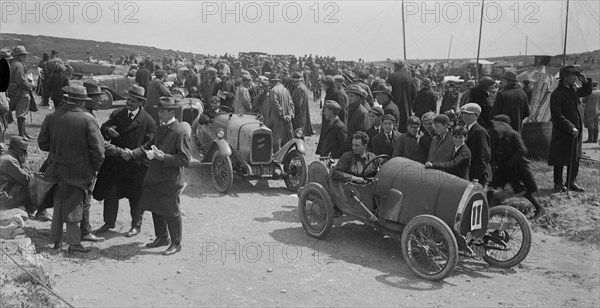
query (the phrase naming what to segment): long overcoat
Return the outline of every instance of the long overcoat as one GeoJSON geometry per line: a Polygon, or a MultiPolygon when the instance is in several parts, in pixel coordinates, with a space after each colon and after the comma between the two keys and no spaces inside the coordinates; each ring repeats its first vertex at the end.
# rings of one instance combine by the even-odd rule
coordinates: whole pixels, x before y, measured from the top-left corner
{"type": "Polygon", "coordinates": [[[159,120],[158,117],[158,113],[155,108],[158,104],[160,100],[160,97],[166,96],[170,97],[172,95],[169,90],[164,83],[161,78],[154,78],[150,83],[147,90],[146,94],[147,100],[144,106],[145,111],[153,118],[157,124],[159,120]]]}
{"type": "Polygon", "coordinates": [[[529,103],[527,97],[527,95],[517,83],[510,83],[505,86],[503,90],[496,95],[496,99],[490,113],[490,118],[498,114],[506,114],[511,120],[511,126],[515,131],[520,132],[522,131],[522,125],[523,119],[529,116],[529,103]]]}
{"type": "Polygon", "coordinates": [[[313,133],[310,117],[309,103],[309,99],[310,93],[304,82],[300,82],[294,89],[292,93],[291,93],[295,108],[295,113],[294,120],[296,128],[302,128],[305,136],[311,136],[313,133]]]}
{"type": "Polygon", "coordinates": [[[398,128],[405,128],[408,117],[412,115],[412,110],[411,106],[416,95],[417,90],[413,82],[413,79],[409,71],[403,68],[394,72],[395,73],[390,74],[386,82],[392,86],[392,91],[393,101],[397,104],[399,111],[398,128]]]}
{"type": "Polygon", "coordinates": [[[165,217],[177,217],[180,213],[179,205],[181,201],[179,197],[184,185],[184,168],[188,166],[191,158],[190,138],[191,128],[188,123],[175,121],[170,124],[159,126],[153,140],[134,150],[134,159],[139,160],[146,156],[145,152],[151,149],[152,144],[165,153],[164,161],[160,161],[155,158],[150,160],[148,169],[144,178],[141,197],[139,202],[140,208],[165,217]]]}

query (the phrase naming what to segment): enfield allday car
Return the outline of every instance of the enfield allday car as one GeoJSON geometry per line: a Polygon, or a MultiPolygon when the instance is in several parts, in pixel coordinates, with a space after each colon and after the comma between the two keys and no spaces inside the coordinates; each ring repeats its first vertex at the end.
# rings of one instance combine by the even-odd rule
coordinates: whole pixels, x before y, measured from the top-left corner
{"type": "MultiPolygon", "coordinates": [[[[246,178],[262,178],[283,179],[287,188],[294,191],[305,185],[307,178],[307,166],[304,155],[306,151],[302,129],[296,129],[294,137],[284,145],[276,153],[272,153],[273,149],[272,131],[262,122],[262,116],[254,114],[233,114],[229,109],[229,112],[220,112],[213,115],[210,119],[197,126],[194,139],[200,152],[205,153],[201,163],[211,165],[213,183],[219,192],[226,193],[232,187],[234,174],[246,178]]],[[[222,105],[220,109],[227,109],[222,105]]]]}
{"type": "Polygon", "coordinates": [[[391,159],[386,155],[381,155],[368,162],[364,169],[369,169],[367,165],[376,164],[375,174],[361,176],[367,180],[367,184],[342,183],[330,179],[329,164],[318,161],[310,164],[308,183],[300,192],[298,211],[303,228],[312,237],[323,238],[330,232],[335,214],[335,208],[347,215],[369,224],[385,234],[400,240],[404,258],[410,269],[419,277],[431,280],[441,280],[451,274],[459,259],[459,253],[471,257],[480,257],[491,265],[506,268],[517,265],[527,257],[531,243],[531,231],[525,216],[517,210],[509,206],[497,206],[489,208],[484,189],[480,184],[462,179],[438,170],[426,169],[422,164],[400,157],[391,159]]]}

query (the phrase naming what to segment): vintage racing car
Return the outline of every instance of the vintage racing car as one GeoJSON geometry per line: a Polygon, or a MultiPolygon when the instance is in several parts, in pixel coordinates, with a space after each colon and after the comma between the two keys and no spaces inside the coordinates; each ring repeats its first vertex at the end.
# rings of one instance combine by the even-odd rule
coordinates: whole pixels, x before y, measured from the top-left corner
{"type": "Polygon", "coordinates": [[[497,206],[489,208],[485,192],[480,184],[462,179],[435,169],[426,169],[422,164],[400,157],[391,159],[386,155],[380,155],[367,163],[365,171],[371,163],[376,167],[373,174],[362,174],[369,183],[364,185],[338,182],[330,179],[330,163],[315,161],[309,167],[308,184],[302,188],[299,196],[298,211],[303,228],[312,237],[323,238],[330,232],[334,219],[336,208],[345,214],[373,226],[383,233],[400,240],[404,258],[410,269],[419,277],[431,280],[441,280],[451,274],[459,259],[459,253],[471,257],[480,257],[491,265],[506,268],[517,265],[527,257],[531,243],[531,231],[525,216],[517,210],[509,206],[497,206]]]}
{"type": "Polygon", "coordinates": [[[218,192],[227,193],[233,184],[234,173],[243,178],[262,178],[283,179],[287,188],[294,191],[305,185],[307,178],[307,166],[304,155],[306,151],[302,129],[296,129],[294,138],[281,147],[279,151],[273,153],[272,131],[262,122],[262,116],[255,114],[234,114],[226,107],[221,106],[221,111],[217,113],[208,121],[200,122],[196,130],[194,139],[200,152],[204,153],[201,163],[211,165],[213,182],[218,192]]]}

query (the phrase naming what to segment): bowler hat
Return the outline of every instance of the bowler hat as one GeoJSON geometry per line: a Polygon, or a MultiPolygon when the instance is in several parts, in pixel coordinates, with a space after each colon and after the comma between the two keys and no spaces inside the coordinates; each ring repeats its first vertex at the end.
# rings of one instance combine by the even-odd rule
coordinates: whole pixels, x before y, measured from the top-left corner
{"type": "Polygon", "coordinates": [[[357,85],[350,85],[346,90],[347,93],[353,93],[358,95],[364,98],[367,96],[367,92],[359,86],[357,85]]]}
{"type": "Polygon", "coordinates": [[[89,96],[102,94],[102,91],[97,81],[92,79],[87,79],[89,80],[84,81],[83,85],[86,89],[88,97],[89,96]]]}
{"type": "Polygon", "coordinates": [[[501,78],[506,79],[512,81],[517,81],[517,76],[515,72],[507,71],[501,76],[501,78]]]}
{"type": "Polygon", "coordinates": [[[326,100],[324,103],[323,108],[329,109],[337,115],[341,110],[341,107],[336,101],[332,100],[326,100]]]}
{"type": "Polygon", "coordinates": [[[334,77],[330,75],[327,75],[323,77],[320,80],[322,83],[331,84],[335,83],[335,81],[334,77]]]}
{"type": "Polygon", "coordinates": [[[431,80],[429,78],[425,78],[421,81],[421,85],[425,87],[430,87],[431,83],[431,80]]]}
{"type": "Polygon", "coordinates": [[[30,53],[28,52],[27,52],[24,46],[20,45],[14,49],[14,55],[17,56],[22,55],[26,55],[30,53]]]}
{"type": "Polygon", "coordinates": [[[27,151],[28,143],[23,137],[19,136],[14,136],[10,138],[9,148],[15,148],[27,151]]]}
{"type": "Polygon", "coordinates": [[[138,85],[135,84],[131,86],[127,94],[137,99],[146,101],[146,98],[144,97],[145,93],[145,89],[142,87],[138,85]]]}
{"type": "Polygon", "coordinates": [[[581,73],[572,65],[568,65],[560,68],[559,74],[559,78],[562,78],[572,74],[575,74],[580,75],[581,73]]]}
{"type": "Polygon", "coordinates": [[[478,104],[474,103],[469,103],[467,104],[466,104],[461,107],[461,111],[462,113],[475,114],[478,116],[481,114],[481,108],[478,104]]]}
{"type": "Polygon", "coordinates": [[[64,96],[70,100],[74,100],[85,101],[91,100],[92,99],[88,97],[86,88],[84,86],[80,85],[70,85],[62,87],[62,90],[64,94],[64,96]]]}
{"type": "Polygon", "coordinates": [[[391,98],[392,98],[392,88],[390,84],[384,83],[380,83],[375,90],[374,92],[373,90],[373,94],[381,93],[386,94],[391,98]]]}
{"type": "Polygon", "coordinates": [[[375,115],[379,117],[384,115],[384,111],[382,107],[377,105],[374,105],[370,110],[370,112],[375,114],[375,115]]]}
{"type": "Polygon", "coordinates": [[[499,114],[492,117],[491,121],[502,122],[510,125],[511,121],[509,117],[507,115],[503,114],[499,114]]]}
{"type": "Polygon", "coordinates": [[[164,97],[160,97],[160,100],[155,108],[158,109],[165,109],[169,110],[173,109],[177,109],[179,108],[174,97],[168,97],[162,96],[164,97]]]}

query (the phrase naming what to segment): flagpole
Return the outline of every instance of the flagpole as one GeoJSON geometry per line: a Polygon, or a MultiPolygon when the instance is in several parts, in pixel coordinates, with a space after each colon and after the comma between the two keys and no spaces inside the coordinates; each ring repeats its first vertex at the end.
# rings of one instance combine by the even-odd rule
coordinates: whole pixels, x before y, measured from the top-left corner
{"type": "Polygon", "coordinates": [[[408,59],[407,58],[406,51],[406,46],[405,27],[405,19],[404,4],[404,0],[402,0],[402,22],[403,40],[403,50],[404,60],[408,59]]]}
{"type": "Polygon", "coordinates": [[[566,63],[566,56],[567,42],[567,38],[568,30],[567,32],[568,26],[568,20],[569,4],[569,0],[567,0],[566,11],[565,31],[564,45],[563,54],[563,58],[562,65],[564,66],[566,63]]]}
{"type": "Polygon", "coordinates": [[[477,57],[475,65],[475,79],[478,80],[479,80],[479,64],[480,54],[481,38],[482,30],[483,16],[484,10],[485,0],[482,0],[482,7],[481,11],[480,22],[479,37],[478,42],[477,57]]]}

